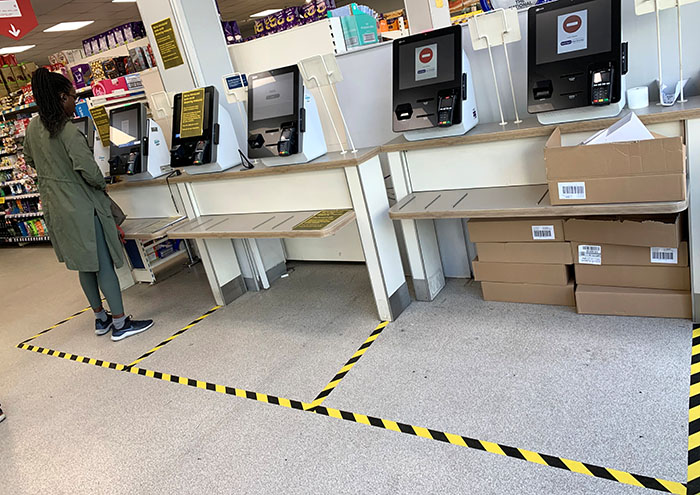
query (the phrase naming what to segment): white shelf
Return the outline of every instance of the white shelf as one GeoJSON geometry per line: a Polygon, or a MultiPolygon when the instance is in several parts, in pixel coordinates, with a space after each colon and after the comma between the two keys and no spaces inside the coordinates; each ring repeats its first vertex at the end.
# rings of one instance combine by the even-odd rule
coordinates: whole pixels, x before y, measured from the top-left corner
{"type": "Polygon", "coordinates": [[[41,197],[39,193],[30,193],[28,194],[16,195],[4,196],[5,199],[15,200],[22,199],[28,199],[41,197]]]}
{"type": "Polygon", "coordinates": [[[97,60],[113,58],[123,56],[125,57],[129,55],[129,49],[149,46],[149,41],[148,37],[146,37],[135,41],[123,44],[119,46],[82,59],[70,65],[72,67],[81,64],[89,64],[89,63],[97,60]]]}
{"type": "Polygon", "coordinates": [[[8,214],[4,214],[6,219],[16,219],[33,218],[42,217],[44,214],[44,212],[32,212],[30,213],[8,214]]]}

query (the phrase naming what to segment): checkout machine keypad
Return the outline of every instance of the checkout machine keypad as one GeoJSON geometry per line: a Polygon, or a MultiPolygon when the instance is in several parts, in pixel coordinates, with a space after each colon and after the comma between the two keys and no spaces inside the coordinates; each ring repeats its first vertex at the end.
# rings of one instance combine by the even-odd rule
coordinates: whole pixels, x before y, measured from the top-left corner
{"type": "Polygon", "coordinates": [[[439,100],[438,111],[438,126],[443,127],[451,126],[453,121],[454,105],[455,98],[452,94],[447,96],[441,96],[439,100]]]}
{"type": "Polygon", "coordinates": [[[607,105],[610,103],[612,96],[612,69],[607,69],[605,70],[593,72],[591,86],[591,105],[607,105]]]}

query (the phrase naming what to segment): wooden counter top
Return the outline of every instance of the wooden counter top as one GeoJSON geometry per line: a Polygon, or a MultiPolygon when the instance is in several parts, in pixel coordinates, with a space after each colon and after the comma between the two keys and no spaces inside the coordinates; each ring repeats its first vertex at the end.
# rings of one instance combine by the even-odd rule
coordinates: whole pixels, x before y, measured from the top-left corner
{"type": "MultiPolygon", "coordinates": [[[[567,133],[596,131],[607,128],[632,111],[626,108],[617,117],[605,119],[590,120],[553,125],[541,125],[535,117],[526,118],[521,124],[509,124],[505,126],[495,123],[480,124],[466,134],[462,136],[414,141],[408,141],[401,135],[380,148],[383,153],[439,148],[469,144],[486,143],[545,136],[549,136],[556,127],[560,127],[563,133],[567,133]]],[[[691,97],[687,103],[678,103],[671,107],[663,107],[653,103],[648,107],[634,111],[643,123],[647,125],[700,118],[700,97],[691,97]]]]}
{"type": "MultiPolygon", "coordinates": [[[[269,167],[259,163],[252,169],[246,169],[240,166],[222,172],[205,174],[189,175],[184,168],[182,175],[170,178],[170,183],[181,183],[204,182],[247,178],[309,172],[357,166],[377,156],[380,151],[379,147],[359,149],[356,153],[348,152],[344,154],[337,152],[331,152],[309,163],[303,164],[269,167]]],[[[144,181],[124,181],[107,186],[109,191],[127,188],[158,186],[166,184],[165,176],[156,179],[144,181]]]]}
{"type": "Polygon", "coordinates": [[[547,184],[536,185],[416,192],[408,195],[390,209],[390,217],[395,220],[405,220],[457,218],[498,218],[521,217],[555,217],[606,215],[666,214],[684,212],[688,207],[688,201],[643,203],[603,204],[585,204],[565,206],[551,206],[547,184]]]}

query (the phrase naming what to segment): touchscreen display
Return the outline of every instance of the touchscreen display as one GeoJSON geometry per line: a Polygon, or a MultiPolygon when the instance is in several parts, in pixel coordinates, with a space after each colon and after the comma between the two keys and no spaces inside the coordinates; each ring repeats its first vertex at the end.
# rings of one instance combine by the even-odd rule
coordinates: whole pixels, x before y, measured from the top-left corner
{"type": "Polygon", "coordinates": [[[453,33],[445,36],[404,44],[399,47],[399,89],[403,90],[436,84],[452,81],[455,77],[454,69],[455,65],[455,42],[453,33]]]}
{"type": "Polygon", "coordinates": [[[545,64],[575,58],[609,52],[612,48],[612,24],[611,20],[612,10],[610,0],[591,0],[591,1],[563,8],[546,11],[536,14],[536,61],[537,65],[545,64]]]}
{"type": "Polygon", "coordinates": [[[122,148],[137,145],[140,139],[138,135],[139,131],[139,111],[137,107],[136,108],[122,112],[113,113],[111,116],[110,139],[113,145],[122,148]]]}
{"type": "Polygon", "coordinates": [[[256,121],[293,115],[294,113],[294,73],[290,72],[275,76],[261,77],[252,81],[253,97],[253,120],[256,121]]]}

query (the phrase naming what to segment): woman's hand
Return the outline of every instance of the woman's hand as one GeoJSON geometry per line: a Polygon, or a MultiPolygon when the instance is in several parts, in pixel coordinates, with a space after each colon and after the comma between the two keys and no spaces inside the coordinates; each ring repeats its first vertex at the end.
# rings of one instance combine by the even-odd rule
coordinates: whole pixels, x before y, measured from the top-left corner
{"type": "Polygon", "coordinates": [[[126,244],[125,233],[121,227],[117,225],[117,228],[120,240],[122,244],[126,244]]]}

